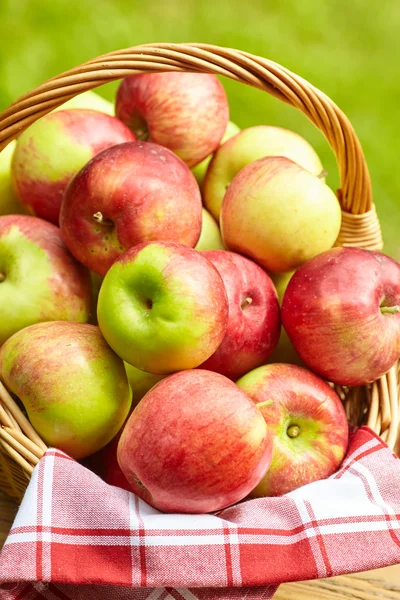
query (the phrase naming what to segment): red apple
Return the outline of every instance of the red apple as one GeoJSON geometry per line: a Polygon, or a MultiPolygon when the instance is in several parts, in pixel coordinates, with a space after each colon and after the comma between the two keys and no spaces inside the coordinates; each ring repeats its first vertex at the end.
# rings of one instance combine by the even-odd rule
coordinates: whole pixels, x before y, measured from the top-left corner
{"type": "Polygon", "coordinates": [[[326,382],[307,370],[294,365],[282,364],[275,364],[259,367],[238,380],[237,385],[249,395],[262,413],[269,430],[273,437],[273,455],[270,468],[262,480],[251,493],[251,497],[275,496],[284,494],[310,482],[325,478],[334,473],[344,458],[348,443],[348,423],[342,403],[337,395],[326,382]]]}
{"type": "Polygon", "coordinates": [[[300,267],[290,280],[283,299],[282,312],[283,324],[297,352],[307,366],[325,378],[337,384],[353,386],[367,384],[377,379],[389,370],[400,356],[400,264],[382,253],[349,247],[332,249],[317,256],[300,267]]]}
{"type": "Polygon", "coordinates": [[[94,155],[113,145],[135,140],[135,136],[120,120],[104,113],[86,109],[70,109],[53,112],[38,120],[19,136],[12,162],[12,174],[13,184],[20,201],[35,215],[58,225],[61,202],[64,192],[70,180],[94,155]]]}
{"type": "Polygon", "coordinates": [[[226,130],[229,119],[229,108],[224,88],[215,75],[209,74],[170,72],[132,75],[124,79],[119,87],[116,99],[116,114],[135,134],[140,140],[148,140],[164,146],[176,153],[186,164],[192,167],[199,163],[217,148],[226,130]]]}
{"type": "Polygon", "coordinates": [[[72,254],[81,262],[103,276],[112,264],[124,251],[138,244],[155,240],[168,240],[194,247],[201,235],[202,207],[199,187],[189,168],[172,152],[156,144],[140,142],[133,142],[109,148],[92,159],[74,178],[66,191],[61,208],[60,223],[63,236],[72,254]]]}
{"type": "Polygon", "coordinates": [[[149,504],[164,512],[203,513],[215,511],[240,501],[257,485],[269,467],[272,451],[271,437],[261,413],[243,391],[222,375],[204,370],[190,370],[172,375],[164,379],[151,389],[133,411],[123,431],[118,447],[118,462],[133,491],[149,504]]]}
{"type": "Polygon", "coordinates": [[[264,363],[276,346],[279,338],[280,330],[280,311],[277,293],[271,280],[264,270],[250,260],[235,253],[222,250],[211,250],[202,252],[214,265],[220,274],[224,283],[228,298],[229,310],[228,322],[226,332],[222,342],[213,355],[202,364],[201,368],[215,371],[235,380],[249,371],[264,363]]]}
{"type": "Polygon", "coordinates": [[[0,346],[12,335],[22,329],[39,322],[59,320],[87,322],[91,308],[91,286],[89,271],[77,262],[68,251],[62,239],[59,229],[54,225],[36,217],[24,215],[10,215],[0,217],[0,304],[1,308],[0,331],[0,346]]]}
{"type": "Polygon", "coordinates": [[[108,484],[124,489],[127,491],[132,491],[130,486],[118,463],[117,456],[117,451],[118,445],[123,429],[122,427],[118,434],[102,449],[95,454],[92,455],[83,461],[84,466],[85,466],[94,472],[108,484]]]}
{"type": "Polygon", "coordinates": [[[105,338],[118,355],[131,365],[148,373],[165,374],[197,367],[215,351],[224,337],[228,318],[228,302],[224,285],[220,275],[212,263],[200,253],[184,245],[170,242],[151,242],[138,245],[124,253],[110,268],[103,281],[99,294],[97,312],[99,325],[105,338]]]}

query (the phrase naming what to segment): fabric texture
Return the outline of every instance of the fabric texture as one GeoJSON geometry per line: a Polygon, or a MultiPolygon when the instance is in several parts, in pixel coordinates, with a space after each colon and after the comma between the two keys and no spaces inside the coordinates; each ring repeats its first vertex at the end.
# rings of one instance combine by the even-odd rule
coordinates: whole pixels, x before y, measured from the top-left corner
{"type": "Polygon", "coordinates": [[[338,472],[330,478],[304,486],[282,497],[248,500],[214,514],[200,515],[162,514],[131,493],[108,485],[92,472],[59,451],[50,448],[36,468],[0,557],[0,596],[2,600],[76,599],[199,600],[254,600],[271,598],[281,582],[327,577],[400,563],[400,461],[381,439],[364,426],[351,437],[347,455],[338,472]]]}

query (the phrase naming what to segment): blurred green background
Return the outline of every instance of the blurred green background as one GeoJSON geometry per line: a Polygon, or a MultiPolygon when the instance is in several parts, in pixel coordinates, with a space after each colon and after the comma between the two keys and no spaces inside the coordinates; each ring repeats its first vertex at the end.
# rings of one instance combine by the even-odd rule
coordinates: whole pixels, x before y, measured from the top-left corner
{"type": "MultiPolygon", "coordinates": [[[[400,87],[399,74],[400,0],[240,0],[149,0],[145,2],[137,0],[0,0],[0,109],[4,108],[17,97],[48,78],[91,58],[108,51],[148,42],[203,42],[238,48],[275,60],[312,82],[334,100],[349,117],[361,141],[371,173],[375,200],[383,228],[386,252],[400,259],[399,231],[400,227],[399,171],[400,87]]],[[[329,174],[328,182],[334,190],[339,185],[334,157],[322,135],[297,111],[252,88],[224,80],[231,106],[231,117],[241,128],[257,124],[273,124],[294,130],[308,139],[320,155],[329,174]]],[[[116,88],[115,84],[100,89],[101,94],[111,100],[116,88]]]]}

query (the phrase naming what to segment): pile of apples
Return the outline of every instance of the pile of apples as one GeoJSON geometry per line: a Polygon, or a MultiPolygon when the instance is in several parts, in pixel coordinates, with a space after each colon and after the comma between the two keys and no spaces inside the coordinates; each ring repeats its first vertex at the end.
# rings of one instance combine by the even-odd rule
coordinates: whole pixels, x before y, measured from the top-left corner
{"type": "Polygon", "coordinates": [[[89,91],[35,122],[0,154],[0,378],[20,402],[42,439],[95,469],[108,482],[129,489],[160,511],[200,513],[217,511],[247,498],[281,495],[336,472],[347,451],[349,428],[344,408],[332,384],[351,386],[368,384],[387,372],[400,356],[400,265],[384,254],[355,248],[334,248],[342,221],[338,199],[325,182],[326,174],[316,153],[302,137],[284,129],[263,125],[241,131],[229,119],[229,106],[223,86],[215,75],[170,72],[132,75],[120,83],[114,106],[89,91]]]}

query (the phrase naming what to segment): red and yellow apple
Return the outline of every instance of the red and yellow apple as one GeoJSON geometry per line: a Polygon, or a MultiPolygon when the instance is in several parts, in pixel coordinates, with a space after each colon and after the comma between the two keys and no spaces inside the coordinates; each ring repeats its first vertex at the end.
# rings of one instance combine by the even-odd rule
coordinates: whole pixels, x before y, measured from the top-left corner
{"type": "Polygon", "coordinates": [[[21,202],[32,214],[58,225],[61,201],[65,190],[72,177],[95,155],[108,147],[136,139],[131,131],[119,120],[102,112],[86,109],[55,110],[34,123],[19,136],[12,162],[12,180],[14,189],[21,202]]]}
{"type": "Polygon", "coordinates": [[[98,322],[103,334],[110,345],[124,361],[143,371],[160,374],[164,374],[196,367],[208,358],[220,344],[224,336],[228,320],[228,301],[223,281],[215,266],[199,252],[184,245],[171,242],[151,242],[134,246],[117,259],[106,274],[101,287],[98,300],[98,322]]]}
{"type": "Polygon", "coordinates": [[[231,381],[219,374],[204,370],[189,370],[168,376],[150,390],[131,414],[123,431],[118,446],[118,462],[132,490],[149,504],[164,512],[201,513],[216,511],[240,501],[258,484],[269,467],[272,453],[271,436],[261,413],[247,395],[231,381]]]}
{"type": "Polygon", "coordinates": [[[298,366],[278,363],[259,367],[242,377],[237,384],[254,402],[262,414],[273,439],[273,454],[270,467],[263,479],[251,492],[250,497],[276,496],[287,493],[301,486],[329,476],[337,470],[345,455],[348,443],[348,424],[346,414],[340,399],[327,383],[309,371],[298,366]]]}
{"type": "Polygon", "coordinates": [[[77,262],[69,253],[56,226],[39,218],[26,215],[10,215],[0,217],[0,303],[1,309],[0,332],[0,346],[12,335],[21,329],[38,322],[57,320],[87,322],[91,308],[91,285],[89,271],[77,262]]]}
{"type": "Polygon", "coordinates": [[[267,273],[252,261],[235,253],[221,250],[202,251],[202,255],[212,262],[222,277],[228,297],[229,313],[225,336],[214,354],[201,365],[202,368],[220,373],[234,380],[265,362],[276,346],[280,335],[280,310],[277,294],[273,284],[267,273]]]}
{"type": "Polygon", "coordinates": [[[87,163],[71,182],[64,196],[60,217],[60,225],[63,237],[72,254],[81,262],[97,273],[104,275],[116,258],[128,249],[138,244],[155,240],[168,240],[194,247],[198,241],[201,232],[202,206],[200,191],[193,175],[185,164],[167,148],[147,142],[134,142],[115,146],[104,151],[87,163]]]}
{"type": "Polygon", "coordinates": [[[283,299],[282,312],[283,324],[296,350],[306,365],[326,379],[338,384],[352,386],[367,384],[377,379],[388,371],[400,356],[400,264],[382,253],[349,247],[332,249],[317,256],[300,267],[289,282],[283,299]]]}
{"type": "Polygon", "coordinates": [[[286,272],[295,269],[306,261],[333,246],[339,233],[341,222],[341,211],[339,203],[333,191],[319,178],[289,159],[281,157],[267,157],[256,161],[241,170],[232,181],[224,197],[220,217],[220,222],[222,237],[228,249],[246,255],[269,272],[274,273],[286,272]]]}
{"type": "Polygon", "coordinates": [[[30,326],[16,333],[0,349],[0,375],[8,389],[19,397],[27,412],[29,420],[39,434],[48,445],[56,447],[75,458],[82,458],[94,453],[106,445],[118,432],[125,421],[131,407],[131,393],[123,362],[109,347],[97,327],[87,324],[54,321],[30,326]]]}
{"type": "Polygon", "coordinates": [[[226,191],[234,178],[244,167],[261,158],[271,156],[282,156],[292,160],[316,176],[323,176],[323,166],[318,156],[310,144],[303,138],[294,132],[278,127],[260,125],[248,128],[243,130],[220,146],[215,154],[208,168],[204,182],[203,189],[204,202],[206,207],[215,219],[219,219],[222,204],[226,191]]]}

